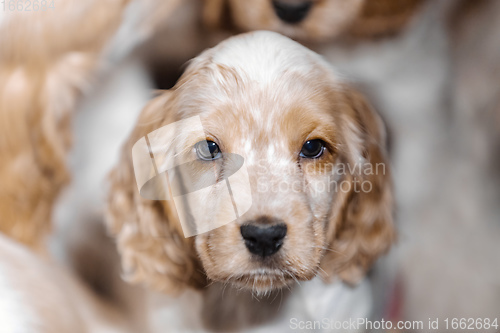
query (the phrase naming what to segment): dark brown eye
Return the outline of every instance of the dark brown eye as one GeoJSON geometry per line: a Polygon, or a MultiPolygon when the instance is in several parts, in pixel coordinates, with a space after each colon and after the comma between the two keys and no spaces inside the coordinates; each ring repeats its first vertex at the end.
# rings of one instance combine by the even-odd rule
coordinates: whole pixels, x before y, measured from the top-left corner
{"type": "Polygon", "coordinates": [[[215,142],[211,141],[205,141],[205,140],[199,142],[195,144],[196,153],[198,157],[202,160],[213,160],[217,159],[221,157],[221,152],[219,147],[215,142]]]}
{"type": "Polygon", "coordinates": [[[325,145],[323,141],[319,139],[314,139],[316,140],[310,140],[305,142],[302,148],[300,153],[300,157],[313,159],[318,158],[322,155],[325,149],[325,145]]]}

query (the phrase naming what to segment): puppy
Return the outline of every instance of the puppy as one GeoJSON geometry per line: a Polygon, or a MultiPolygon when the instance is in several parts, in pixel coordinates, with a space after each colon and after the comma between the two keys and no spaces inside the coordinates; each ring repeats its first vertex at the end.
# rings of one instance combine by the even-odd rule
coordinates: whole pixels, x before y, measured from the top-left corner
{"type": "MultiPolygon", "coordinates": [[[[290,317],[315,318],[306,308],[318,294],[328,295],[327,302],[341,311],[332,315],[338,319],[354,315],[367,315],[370,295],[363,277],[377,258],[388,250],[394,239],[395,231],[392,218],[393,204],[390,173],[385,150],[385,135],[381,121],[362,96],[353,90],[321,57],[297,43],[272,32],[255,32],[232,38],[203,53],[192,61],[176,86],[155,99],[144,109],[124,148],[122,157],[111,176],[108,219],[109,230],[116,238],[126,277],[131,282],[144,284],[154,289],[170,293],[194,288],[200,291],[185,293],[170,312],[189,313],[169,322],[170,327],[180,329],[204,322],[205,328],[247,329],[253,325],[271,323],[273,318],[263,319],[262,313],[274,307],[274,315],[281,318],[277,327],[288,330],[290,317]],[[224,173],[227,154],[237,154],[243,158],[251,187],[251,196],[245,196],[244,200],[251,200],[251,207],[234,221],[204,233],[185,239],[179,217],[181,208],[171,201],[145,200],[140,194],[135,178],[131,151],[136,142],[158,128],[193,117],[199,117],[205,134],[200,136],[187,127],[175,152],[193,160],[194,183],[203,181],[205,176],[215,171],[218,180],[224,173]],[[245,296],[252,292],[260,297],[264,294],[274,294],[284,288],[292,288],[281,308],[265,299],[260,309],[245,296]],[[215,321],[199,320],[215,293],[221,311],[215,321]],[[241,294],[221,299],[221,285],[243,290],[241,294]],[[296,282],[313,280],[303,290],[290,287],[296,282]],[[371,185],[371,189],[355,190],[353,185],[360,181],[371,185]],[[350,289],[339,281],[354,285],[361,282],[362,287],[350,289]],[[351,172],[337,172],[344,166],[350,166],[351,172]],[[191,308],[182,308],[182,299],[186,300],[191,308]],[[386,169],[375,171],[377,164],[386,169]],[[334,186],[345,183],[343,190],[334,186]],[[319,277],[332,285],[317,281],[319,277]]],[[[202,209],[218,219],[226,219],[231,202],[223,199],[223,187],[216,186],[201,197],[202,209]]],[[[155,136],[164,147],[169,144],[167,137],[155,136]]]]}

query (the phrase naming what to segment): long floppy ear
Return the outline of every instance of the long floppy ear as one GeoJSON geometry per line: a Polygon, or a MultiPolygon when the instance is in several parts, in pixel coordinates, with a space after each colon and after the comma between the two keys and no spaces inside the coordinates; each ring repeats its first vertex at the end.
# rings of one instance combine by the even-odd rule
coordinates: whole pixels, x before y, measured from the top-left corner
{"type": "Polygon", "coordinates": [[[345,148],[343,161],[351,172],[345,175],[344,181],[350,182],[349,190],[339,190],[336,195],[334,209],[332,213],[328,228],[329,246],[332,251],[328,252],[322,260],[321,267],[330,276],[336,275],[349,284],[355,284],[361,280],[375,260],[389,249],[395,238],[395,230],[393,220],[393,193],[389,162],[387,157],[384,126],[381,120],[362,95],[348,88],[345,94],[346,100],[342,114],[343,137],[345,142],[340,144],[345,148]]]}
{"type": "Polygon", "coordinates": [[[142,112],[135,128],[125,145],[121,158],[117,166],[112,172],[110,178],[110,188],[108,201],[107,224],[110,231],[117,239],[117,244],[122,260],[125,276],[129,282],[142,283],[161,291],[174,293],[183,289],[188,286],[195,287],[201,287],[205,285],[206,281],[201,269],[194,249],[193,238],[186,239],[174,210],[168,201],[148,200],[141,197],[138,190],[134,174],[132,159],[132,147],[140,138],[172,121],[174,104],[172,91],[166,91],[148,104],[142,112]]]}

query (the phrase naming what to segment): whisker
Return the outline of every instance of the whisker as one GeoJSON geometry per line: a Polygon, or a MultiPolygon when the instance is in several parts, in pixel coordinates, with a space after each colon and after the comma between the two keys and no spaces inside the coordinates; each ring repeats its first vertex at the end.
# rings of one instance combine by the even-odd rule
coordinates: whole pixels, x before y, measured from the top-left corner
{"type": "Polygon", "coordinates": [[[323,269],[319,266],[318,269],[320,270],[325,274],[327,275],[325,276],[329,276],[329,274],[323,269]]]}
{"type": "Polygon", "coordinates": [[[318,246],[311,246],[314,248],[318,248],[323,250],[328,251],[335,253],[337,253],[341,255],[346,256],[345,254],[339,251],[334,250],[329,248],[318,246]]]}
{"type": "Polygon", "coordinates": [[[278,307],[278,311],[280,310],[283,299],[283,289],[280,289],[280,293],[281,297],[280,298],[280,302],[278,307]]]}
{"type": "Polygon", "coordinates": [[[290,273],[288,271],[287,273],[299,286],[300,288],[301,286],[301,285],[297,278],[290,273]]]}

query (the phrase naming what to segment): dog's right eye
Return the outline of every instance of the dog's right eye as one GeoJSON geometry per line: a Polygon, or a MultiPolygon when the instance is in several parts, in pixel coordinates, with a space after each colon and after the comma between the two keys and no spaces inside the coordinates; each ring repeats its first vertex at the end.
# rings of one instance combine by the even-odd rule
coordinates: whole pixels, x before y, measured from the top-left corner
{"type": "Polygon", "coordinates": [[[212,141],[205,140],[199,142],[195,144],[195,147],[196,153],[199,159],[208,161],[217,159],[221,157],[221,152],[219,147],[216,143],[212,141]]]}
{"type": "Polygon", "coordinates": [[[323,141],[319,139],[314,139],[316,140],[310,140],[304,143],[300,153],[300,156],[304,158],[315,159],[320,157],[323,153],[325,149],[325,145],[323,141]]]}

